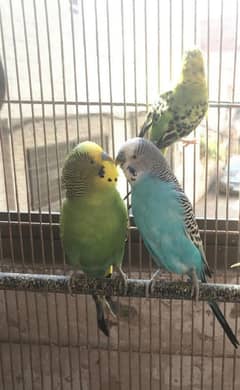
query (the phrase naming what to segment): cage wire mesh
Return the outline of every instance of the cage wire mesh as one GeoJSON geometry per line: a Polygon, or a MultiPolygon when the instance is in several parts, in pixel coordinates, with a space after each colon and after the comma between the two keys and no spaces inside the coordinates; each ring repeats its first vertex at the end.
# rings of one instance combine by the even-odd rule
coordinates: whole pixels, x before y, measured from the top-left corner
{"type": "MultiPolygon", "coordinates": [[[[66,274],[69,269],[63,254],[59,233],[59,213],[63,197],[60,180],[62,166],[66,154],[80,141],[90,139],[102,145],[113,157],[124,140],[137,135],[149,106],[161,91],[165,91],[178,75],[183,52],[194,45],[200,47],[204,54],[209,90],[209,107],[207,117],[195,131],[196,144],[183,147],[181,141],[172,147],[168,156],[172,166],[194,206],[209,263],[214,272],[214,281],[239,284],[239,274],[228,267],[239,259],[240,248],[239,231],[239,189],[234,196],[231,191],[231,159],[239,153],[240,80],[239,63],[239,1],[189,0],[137,0],[126,1],[92,0],[11,0],[1,3],[0,42],[2,60],[7,77],[6,97],[1,114],[0,144],[1,148],[0,171],[0,249],[1,271],[66,274]],[[226,177],[224,190],[221,183],[225,171],[226,177]]],[[[131,298],[117,298],[120,314],[111,327],[111,334],[108,339],[97,331],[94,305],[90,297],[19,291],[0,291],[0,389],[173,389],[238,389],[240,385],[239,351],[233,349],[204,303],[131,298]]],[[[149,278],[154,268],[136,227],[130,226],[123,267],[130,278],[149,278]]],[[[239,304],[220,305],[234,331],[239,336],[239,304]]],[[[126,194],[127,186],[123,176],[118,187],[122,195],[126,194]]],[[[163,272],[164,279],[173,277],[163,272]]]]}

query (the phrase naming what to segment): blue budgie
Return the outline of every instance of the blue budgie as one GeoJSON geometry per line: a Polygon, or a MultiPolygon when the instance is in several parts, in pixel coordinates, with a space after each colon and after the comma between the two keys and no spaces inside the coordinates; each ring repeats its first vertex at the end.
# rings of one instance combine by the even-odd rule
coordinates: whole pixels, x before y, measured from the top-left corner
{"type": "MultiPolygon", "coordinates": [[[[178,274],[186,274],[191,278],[193,287],[191,292],[198,300],[199,290],[199,280],[206,284],[206,276],[212,276],[210,271],[205,255],[197,224],[193,212],[191,204],[177,180],[159,149],[151,142],[142,138],[135,138],[126,142],[120,149],[116,159],[116,164],[120,165],[132,189],[132,199],[131,203],[135,222],[142,236],[146,247],[152,256],[158,266],[162,266],[171,272],[178,274]]],[[[216,302],[207,302],[212,310],[232,344],[237,348],[239,342],[228,324],[216,302]]],[[[152,280],[153,282],[156,272],[153,276],[152,280]]]]}

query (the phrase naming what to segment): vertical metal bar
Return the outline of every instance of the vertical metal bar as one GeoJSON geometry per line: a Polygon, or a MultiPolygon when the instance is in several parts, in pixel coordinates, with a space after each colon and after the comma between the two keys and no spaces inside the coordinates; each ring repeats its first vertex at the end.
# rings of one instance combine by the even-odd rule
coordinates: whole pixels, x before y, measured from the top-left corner
{"type": "MultiPolygon", "coordinates": [[[[56,158],[57,166],[58,180],[58,184],[59,202],[61,208],[61,200],[60,179],[59,161],[58,146],[57,129],[56,122],[55,99],[55,95],[53,79],[52,59],[51,46],[49,26],[49,22],[47,2],[48,1],[44,0],[44,10],[46,26],[47,38],[48,56],[50,76],[51,96],[52,100],[53,118],[54,134],[55,142],[56,158]]],[[[62,373],[63,371],[61,358],[60,337],[59,325],[58,310],[58,302],[56,298],[56,294],[54,294],[54,300],[56,311],[56,319],[57,337],[58,343],[59,359],[60,385],[63,390],[63,377],[62,373]]],[[[51,238],[52,258],[54,269],[56,264],[55,259],[55,254],[54,247],[53,236],[51,233],[51,238]]],[[[48,307],[49,310],[49,304],[48,307]]]]}
{"type": "MultiPolygon", "coordinates": [[[[44,4],[45,10],[45,17],[47,33],[48,51],[48,56],[50,73],[50,77],[51,93],[53,105],[52,104],[53,110],[53,120],[55,139],[55,143],[56,157],[58,177],[58,186],[59,200],[61,196],[60,194],[59,175],[59,161],[57,144],[56,139],[56,118],[55,113],[54,96],[53,77],[52,66],[51,53],[49,33],[49,29],[47,11],[47,5],[45,0],[44,4]]],[[[49,184],[49,175],[48,164],[49,160],[48,157],[47,140],[46,133],[45,118],[44,101],[42,83],[42,78],[39,73],[40,80],[41,92],[41,98],[43,102],[42,107],[42,112],[44,120],[43,122],[44,134],[45,153],[46,159],[45,159],[48,182],[49,184]]],[[[51,227],[50,231],[52,263],[55,268],[55,256],[54,243],[52,229],[51,203],[50,192],[49,192],[48,197],[48,205],[50,224],[51,227]]],[[[37,35],[38,46],[38,50],[39,70],[40,72],[40,62],[39,39],[39,35],[37,35]]],[[[37,11],[35,10],[36,15],[35,17],[37,22],[37,11]]],[[[37,33],[39,33],[38,24],[37,25],[37,33]]],[[[34,0],[34,6],[36,9],[36,4],[34,0]]],[[[49,191],[51,187],[48,186],[49,191]]]]}
{"type": "Polygon", "coordinates": [[[67,152],[69,152],[69,133],[68,129],[67,110],[67,106],[66,102],[67,100],[66,93],[66,89],[65,70],[65,63],[63,38],[62,19],[61,12],[62,14],[61,7],[61,1],[57,0],[58,6],[58,16],[60,39],[61,52],[62,72],[63,94],[64,109],[65,125],[65,129],[67,148],[67,152]]]}
{"type": "MultiPolygon", "coordinates": [[[[27,209],[29,221],[30,244],[32,260],[33,265],[35,264],[34,247],[33,241],[31,221],[30,204],[29,185],[27,171],[26,145],[25,138],[23,120],[23,116],[21,98],[20,82],[18,62],[17,57],[17,53],[16,36],[15,31],[13,11],[12,0],[9,1],[10,8],[10,21],[13,41],[14,55],[15,65],[17,84],[17,92],[19,104],[20,124],[22,142],[23,154],[24,165],[25,175],[26,193],[27,203],[27,209]]],[[[23,243],[21,243],[22,249],[22,255],[23,268],[25,265],[23,243]]],[[[21,231],[20,237],[22,242],[23,240],[21,231]]]]}
{"type": "MultiPolygon", "coordinates": [[[[17,217],[19,234],[20,238],[20,257],[23,263],[24,254],[23,249],[22,230],[20,222],[19,196],[17,183],[15,151],[13,138],[12,125],[11,107],[10,103],[9,90],[8,82],[6,85],[6,92],[8,103],[8,111],[9,129],[11,149],[12,160],[13,166],[13,171],[14,185],[16,201],[17,217]]],[[[3,57],[4,66],[6,74],[8,73],[7,68],[6,55],[3,30],[2,16],[0,12],[0,18],[1,16],[0,23],[2,45],[3,57]]],[[[15,264],[15,256],[12,238],[12,229],[10,226],[10,231],[11,257],[11,262],[14,267],[15,264]]],[[[11,221],[11,217],[8,209],[8,219],[9,225],[11,221]]],[[[6,196],[8,199],[8,195],[6,192],[6,196]]]]}
{"type": "MultiPolygon", "coordinates": [[[[159,385],[160,390],[163,388],[162,385],[162,303],[160,299],[159,302],[158,308],[159,312],[159,330],[158,334],[159,342],[159,363],[158,367],[159,373],[159,385]]],[[[160,0],[158,0],[157,5],[158,25],[158,94],[160,94],[161,86],[161,66],[160,68],[161,59],[160,55],[161,55],[161,36],[160,15],[160,0]]]]}
{"type": "Polygon", "coordinates": [[[0,343],[0,385],[2,389],[5,389],[6,388],[5,383],[5,379],[3,363],[4,360],[3,355],[4,353],[2,349],[2,345],[0,343]]]}
{"type": "MultiPolygon", "coordinates": [[[[0,131],[0,140],[2,156],[3,171],[3,175],[5,192],[6,203],[6,207],[8,218],[8,229],[10,248],[10,259],[11,265],[15,266],[14,265],[14,254],[13,237],[11,225],[11,221],[10,212],[9,202],[7,188],[7,176],[6,165],[4,157],[4,148],[3,133],[2,135],[3,130],[1,126],[0,131]]],[[[1,248],[1,255],[2,261],[4,257],[2,245],[1,248]]],[[[0,234],[1,236],[1,231],[0,234]]]]}
{"type": "MultiPolygon", "coordinates": [[[[141,319],[142,315],[142,300],[140,297],[139,302],[139,320],[140,318],[138,325],[138,343],[139,347],[138,360],[139,380],[139,390],[143,389],[142,388],[142,342],[142,335],[141,337],[142,331],[142,323],[141,319]]],[[[143,253],[142,255],[143,245],[142,240],[140,234],[139,235],[139,278],[142,278],[142,259],[143,253]]]]}
{"type": "MultiPolygon", "coordinates": [[[[220,108],[218,105],[217,114],[218,112],[217,129],[217,166],[216,173],[217,177],[216,186],[216,195],[215,208],[216,206],[215,213],[215,236],[214,259],[214,282],[215,280],[215,273],[217,269],[217,257],[218,251],[217,253],[218,243],[218,207],[219,201],[218,203],[219,183],[219,156],[220,138],[219,134],[220,130],[220,108]]],[[[220,50],[219,59],[219,69],[218,90],[218,103],[220,102],[221,96],[221,83],[222,61],[222,46],[223,24],[223,0],[221,0],[221,10],[220,29],[220,33],[219,52],[220,50]]],[[[215,344],[215,317],[213,320],[213,332],[212,355],[212,387],[214,388],[215,381],[214,374],[214,366],[215,344]]]]}
{"type": "Polygon", "coordinates": [[[137,70],[136,51],[136,7],[135,0],[132,0],[132,5],[133,21],[132,19],[133,25],[133,56],[134,76],[134,95],[135,115],[135,120],[136,136],[138,133],[138,120],[137,116],[138,112],[137,101],[137,70]]]}
{"type": "Polygon", "coordinates": [[[107,40],[108,58],[109,76],[108,81],[109,79],[109,87],[110,107],[110,113],[111,127],[112,147],[113,157],[115,157],[115,145],[114,126],[113,106],[112,87],[112,74],[111,57],[112,59],[111,50],[111,40],[110,27],[109,8],[109,2],[110,1],[106,0],[106,6],[107,26],[107,40]]]}
{"type": "MultiPolygon", "coordinates": [[[[14,18],[13,11],[12,0],[10,0],[10,19],[13,41],[16,74],[17,80],[17,90],[19,105],[20,123],[22,142],[23,153],[25,174],[26,194],[27,198],[27,206],[29,221],[30,244],[31,250],[31,256],[33,265],[35,264],[35,260],[34,251],[32,231],[31,220],[30,205],[29,186],[27,174],[26,146],[23,125],[23,116],[21,98],[20,82],[17,55],[16,35],[15,33],[14,18]]],[[[20,357],[20,364],[21,370],[24,374],[23,366],[24,357],[23,352],[22,340],[21,331],[19,330],[20,357]]],[[[16,292],[16,304],[17,316],[19,324],[19,329],[21,328],[21,320],[19,302],[19,297],[16,292]]],[[[25,376],[23,375],[22,380],[23,378],[23,388],[25,389],[26,385],[25,380],[25,376]]],[[[32,368],[32,352],[30,355],[30,364],[32,368]]],[[[25,291],[24,298],[25,304],[27,305],[26,293],[25,291]]],[[[32,384],[34,387],[33,376],[31,371],[32,379],[32,384]]],[[[27,311],[27,320],[29,324],[29,317],[27,311]]],[[[28,334],[30,337],[30,330],[28,325],[28,334]]],[[[24,267],[24,257],[23,258],[22,257],[24,267]]],[[[22,241],[22,233],[20,238],[22,241]]],[[[22,243],[22,251],[23,249],[23,241],[22,243]]],[[[24,256],[24,252],[22,252],[23,256],[24,256]]],[[[31,351],[31,345],[30,348],[31,351]]]]}
{"type": "MultiPolygon", "coordinates": [[[[89,93],[88,76],[87,55],[86,35],[85,22],[84,0],[81,0],[82,25],[83,43],[84,54],[85,74],[86,96],[87,107],[88,129],[88,134],[90,140],[91,138],[91,128],[89,104],[89,93]]],[[[85,304],[86,326],[87,351],[88,371],[88,376],[89,386],[91,390],[92,388],[92,377],[91,369],[90,349],[91,351],[89,336],[89,322],[88,318],[89,308],[87,296],[85,296],[85,304]]]]}
{"type": "MultiPolygon", "coordinates": [[[[40,50],[39,35],[39,31],[37,13],[36,4],[35,0],[33,2],[34,17],[34,21],[36,38],[36,42],[38,61],[38,72],[40,87],[40,94],[42,103],[41,108],[42,106],[42,114],[43,126],[44,140],[45,162],[46,173],[47,185],[47,195],[49,208],[50,224],[50,229],[52,232],[51,225],[51,217],[50,194],[49,174],[48,167],[48,155],[47,146],[46,131],[45,116],[45,112],[43,100],[43,93],[42,72],[41,63],[40,50]]],[[[52,348],[52,343],[50,343],[50,373],[51,387],[53,387],[53,376],[52,355],[53,357],[52,348]]],[[[49,314],[48,299],[45,295],[45,299],[47,310],[47,321],[48,335],[50,335],[50,328],[49,317],[48,312],[49,314]]],[[[46,262],[44,245],[43,236],[41,236],[42,254],[43,264],[47,263],[46,262]]],[[[39,312],[38,308],[36,310],[37,324],[39,324],[39,317],[38,312],[39,312]]],[[[40,341],[40,330],[38,325],[38,331],[37,329],[39,339],[40,341]]],[[[35,303],[37,308],[36,300],[37,300],[35,296],[35,303]]],[[[54,255],[54,252],[52,248],[52,255],[54,255]]]]}
{"type": "Polygon", "coordinates": [[[73,6],[71,3],[70,10],[71,25],[72,43],[73,65],[74,85],[75,103],[76,115],[77,135],[77,139],[78,143],[80,139],[79,126],[79,116],[78,97],[78,89],[77,80],[76,53],[75,31],[75,26],[73,14],[73,6]]]}
{"type": "Polygon", "coordinates": [[[158,22],[157,27],[158,35],[157,33],[158,47],[158,82],[158,94],[160,94],[161,74],[161,65],[160,67],[161,61],[160,62],[161,50],[160,51],[161,43],[161,34],[160,17],[160,0],[158,0],[157,3],[157,24],[158,22]]]}
{"type": "MultiPolygon", "coordinates": [[[[108,60],[108,64],[109,72],[108,76],[109,88],[110,108],[110,115],[111,129],[112,149],[113,155],[115,158],[115,149],[114,128],[113,108],[112,99],[112,85],[111,56],[111,52],[110,27],[109,8],[109,4],[108,0],[106,0],[106,10],[107,30],[107,42],[108,60]]],[[[109,337],[107,342],[108,356],[108,381],[110,387],[111,379],[111,350],[110,337],[109,337]]]]}
{"type": "MultiPolygon", "coordinates": [[[[231,99],[233,104],[235,97],[236,75],[237,65],[238,43],[238,39],[239,17],[239,1],[237,0],[235,2],[236,13],[235,14],[235,29],[234,50],[234,64],[233,71],[232,94],[231,99]]],[[[234,349],[233,363],[233,367],[232,386],[232,390],[236,390],[236,372],[237,358],[237,354],[235,350],[234,349]]],[[[239,199],[238,203],[239,207],[238,226],[238,231],[240,231],[240,193],[239,195],[239,199]]],[[[238,325],[238,318],[236,315],[235,324],[235,334],[237,333],[238,325]]],[[[238,271],[236,278],[236,283],[239,284],[239,273],[238,271]]],[[[240,245],[240,236],[239,234],[238,245],[238,251],[239,253],[240,245]]],[[[239,261],[239,256],[238,259],[239,261]]],[[[236,305],[235,308],[236,310],[236,305]]]]}
{"type": "MultiPolygon", "coordinates": [[[[171,390],[172,388],[172,302],[170,299],[169,306],[169,321],[170,325],[169,326],[169,389],[171,390]]],[[[172,80],[172,39],[173,35],[172,24],[172,0],[169,0],[169,50],[169,72],[170,80],[172,80]]],[[[172,273],[169,278],[172,279],[172,273]]]]}
{"type": "MultiPolygon", "coordinates": [[[[76,108],[76,112],[77,134],[77,141],[79,142],[80,138],[79,125],[79,121],[78,100],[78,91],[77,80],[76,59],[76,52],[75,31],[75,25],[74,21],[72,4],[71,3],[70,11],[71,23],[72,45],[73,60],[74,76],[74,85],[76,108]]],[[[78,362],[78,373],[80,386],[80,390],[84,389],[83,388],[82,369],[81,370],[82,361],[82,357],[80,345],[80,314],[78,304],[78,297],[74,300],[75,304],[75,308],[77,325],[77,340],[78,362]]]]}
{"type": "MultiPolygon", "coordinates": [[[[8,326],[6,327],[7,331],[7,341],[9,346],[10,356],[10,367],[11,377],[12,381],[13,389],[14,390],[16,389],[15,382],[15,378],[13,364],[13,344],[10,335],[10,330],[8,326]]],[[[8,293],[5,291],[3,291],[3,295],[4,299],[3,298],[4,306],[4,311],[6,314],[6,321],[8,325],[9,323],[9,318],[8,303],[7,305],[8,297],[7,299],[8,293]]],[[[14,293],[14,296],[16,302],[16,293],[14,293]]]]}
{"type": "MultiPolygon", "coordinates": [[[[148,33],[147,12],[147,2],[148,1],[144,0],[144,41],[145,45],[144,49],[145,53],[144,52],[145,62],[145,88],[146,104],[147,108],[149,103],[148,98],[148,33]]],[[[153,344],[152,325],[153,321],[152,320],[152,307],[153,303],[151,299],[149,302],[149,333],[150,343],[149,348],[150,346],[149,363],[149,390],[153,389],[152,388],[152,380],[153,374],[152,376],[153,348],[153,344]]],[[[149,256],[149,276],[151,279],[152,269],[152,259],[150,255],[149,256]]]]}
{"type": "MultiPolygon", "coordinates": [[[[208,147],[209,133],[208,118],[206,118],[206,126],[205,137],[206,141],[205,166],[205,186],[204,209],[204,249],[206,253],[207,226],[207,220],[208,214],[207,216],[208,207],[207,209],[208,201],[208,147]]],[[[208,0],[207,5],[207,67],[206,71],[207,75],[207,79],[209,80],[210,70],[210,57],[209,59],[210,53],[210,4],[208,0]]],[[[204,376],[204,341],[202,337],[201,344],[201,379],[200,377],[201,390],[203,390],[204,376]]],[[[203,301],[202,306],[202,330],[204,334],[205,327],[205,304],[203,301]]],[[[209,82],[208,84],[208,97],[209,95],[209,82]]]]}
{"type": "MultiPolygon", "coordinates": [[[[194,317],[195,319],[194,312],[194,303],[192,299],[191,308],[192,315],[191,334],[191,370],[190,379],[191,387],[193,387],[194,377],[194,317]]],[[[196,155],[196,144],[194,144],[193,163],[193,211],[195,214],[196,194],[196,162],[197,164],[196,155]]],[[[194,13],[193,17],[194,21],[194,45],[196,45],[197,39],[197,7],[196,0],[194,0],[194,7],[193,11],[194,13]]],[[[194,129],[194,137],[196,137],[196,129],[194,129]]]]}
{"type": "Polygon", "coordinates": [[[173,29],[172,22],[172,0],[169,0],[169,77],[171,81],[172,79],[172,27],[173,29]]]}
{"type": "MultiPolygon", "coordinates": [[[[40,88],[40,93],[42,104],[41,103],[42,111],[43,130],[44,138],[45,164],[46,171],[47,187],[47,195],[49,210],[50,229],[52,233],[51,204],[50,206],[50,186],[49,182],[48,159],[47,141],[46,134],[45,111],[43,100],[43,92],[42,73],[40,52],[39,33],[38,21],[37,14],[36,4],[35,0],[33,2],[34,20],[36,39],[36,43],[38,62],[38,72],[40,88]]],[[[39,308],[36,295],[34,295],[34,300],[36,309],[37,329],[37,336],[40,344],[39,312],[39,308]]],[[[50,371],[49,369],[50,374],[51,388],[55,387],[54,386],[53,381],[53,368],[52,364],[53,356],[52,347],[52,343],[50,343],[50,371]]],[[[43,233],[41,229],[41,235],[40,233],[41,241],[42,257],[43,265],[47,264],[46,263],[46,258],[44,244],[43,233]]],[[[50,330],[49,313],[48,298],[49,297],[45,296],[45,301],[47,309],[47,324],[48,334],[50,338],[50,330]]],[[[54,256],[54,252],[52,247],[52,256],[54,256]]],[[[40,224],[41,222],[41,212],[40,214],[40,224]]],[[[42,371],[42,364],[41,366],[41,373],[42,371]]],[[[40,348],[40,354],[41,352],[41,346],[40,348]]],[[[41,362],[43,361],[41,356],[41,362]]]]}
{"type": "MultiPolygon", "coordinates": [[[[185,302],[181,301],[180,306],[180,389],[184,388],[183,387],[183,323],[184,307],[184,303],[185,302]]],[[[183,58],[184,46],[184,41],[185,21],[185,17],[184,0],[182,0],[181,3],[181,22],[182,20],[181,27],[181,55],[183,58]]],[[[182,178],[183,176],[183,190],[185,186],[185,147],[182,147],[183,155],[182,178]]]]}
{"type": "Polygon", "coordinates": [[[84,0],[81,0],[81,5],[82,23],[82,27],[83,41],[84,57],[84,61],[85,79],[86,95],[87,109],[88,129],[88,136],[90,140],[91,138],[91,128],[89,102],[89,92],[88,77],[88,73],[87,54],[86,33],[85,24],[84,3],[84,0]]]}
{"type": "Polygon", "coordinates": [[[181,27],[181,56],[183,56],[184,48],[184,37],[185,27],[185,23],[184,6],[184,0],[181,0],[181,22],[182,20],[181,27]]]}
{"type": "MultiPolygon", "coordinates": [[[[45,110],[43,102],[43,93],[42,72],[41,63],[40,50],[39,35],[39,31],[37,15],[36,4],[35,0],[33,2],[34,20],[36,39],[36,43],[38,63],[38,73],[39,79],[40,95],[40,99],[42,103],[41,106],[43,126],[44,143],[45,165],[46,172],[47,190],[48,211],[49,213],[50,228],[52,228],[51,208],[50,195],[50,184],[49,180],[48,159],[48,153],[47,144],[46,131],[45,114],[45,110]]],[[[42,257],[43,265],[47,264],[46,263],[46,257],[44,245],[43,234],[41,231],[41,245],[42,257]]],[[[53,257],[54,250],[51,244],[51,251],[53,257]]],[[[41,214],[40,216],[40,222],[41,220],[41,214]]],[[[52,233],[52,229],[50,229],[51,231],[52,233]]]]}
{"type": "MultiPolygon", "coordinates": [[[[65,126],[65,130],[67,146],[67,152],[69,152],[69,134],[67,114],[67,107],[66,100],[67,102],[66,92],[65,69],[65,60],[64,51],[63,38],[62,15],[61,4],[60,0],[57,1],[58,5],[58,17],[59,27],[61,46],[61,50],[62,72],[63,90],[64,108],[65,126]]],[[[70,334],[69,305],[69,296],[65,294],[64,296],[64,300],[66,309],[67,329],[68,349],[67,347],[68,353],[69,368],[70,376],[69,374],[70,384],[70,388],[73,389],[73,385],[72,364],[72,357],[70,349],[70,334]]],[[[66,269],[65,256],[64,257],[64,262],[63,267],[64,273],[66,273],[66,269]]]]}
{"type": "MultiPolygon", "coordinates": [[[[10,222],[9,203],[7,194],[6,175],[6,171],[3,151],[4,147],[2,137],[2,128],[0,128],[0,139],[1,143],[2,159],[3,166],[4,180],[6,202],[8,217],[8,223],[10,242],[11,258],[11,262],[14,262],[14,254],[12,236],[12,231],[10,222]]],[[[13,365],[13,358],[12,345],[9,332],[9,327],[7,326],[7,341],[9,346],[10,358],[10,368],[12,384],[13,390],[15,390],[14,374],[13,365]]],[[[0,344],[1,350],[0,348],[1,360],[1,375],[3,387],[4,390],[5,388],[5,378],[3,364],[3,356],[2,347],[0,344]]],[[[5,306],[4,310],[6,314],[6,323],[8,324],[9,323],[8,318],[8,312],[6,304],[7,296],[7,294],[5,290],[3,293],[3,301],[5,306]]],[[[1,36],[3,45],[3,49],[4,59],[5,60],[4,42],[3,40],[2,31],[2,27],[1,28],[1,36]]],[[[0,25],[2,26],[1,11],[0,13],[0,25]]],[[[2,240],[1,239],[0,243],[1,244],[2,244],[2,240]]],[[[1,235],[1,231],[0,236],[2,239],[1,235]]]]}
{"type": "Polygon", "coordinates": [[[148,97],[148,32],[147,13],[147,0],[144,0],[144,36],[145,46],[144,51],[145,49],[145,86],[146,102],[147,107],[148,105],[149,100],[148,97]]]}
{"type": "MultiPolygon", "coordinates": [[[[99,38],[98,19],[97,0],[94,0],[94,4],[95,32],[96,49],[97,61],[97,70],[98,92],[98,96],[99,112],[100,134],[101,144],[103,147],[103,123],[102,106],[101,85],[100,65],[99,44],[99,38]]],[[[99,363],[99,379],[100,389],[102,389],[103,383],[102,372],[103,368],[103,364],[102,357],[100,349],[100,332],[98,328],[97,330],[97,339],[98,347],[97,347],[99,363]]]]}
{"type": "MultiPolygon", "coordinates": [[[[25,11],[24,0],[21,1],[22,7],[22,11],[24,31],[25,43],[27,61],[28,75],[29,88],[31,104],[31,110],[33,126],[34,147],[35,151],[35,159],[37,178],[37,192],[39,207],[39,224],[41,243],[42,257],[44,260],[44,240],[42,226],[42,219],[41,204],[40,195],[39,172],[37,151],[36,131],[35,120],[35,115],[34,111],[33,96],[32,81],[31,74],[30,59],[27,34],[27,29],[25,11]]],[[[42,355],[42,351],[40,343],[40,335],[39,322],[38,307],[37,300],[35,292],[33,295],[36,309],[37,327],[37,336],[39,348],[40,370],[41,386],[43,386],[42,355]]],[[[30,343],[30,356],[32,381],[33,383],[32,353],[32,347],[30,335],[29,322],[30,315],[29,310],[27,296],[26,298],[26,303],[28,331],[30,343]]]]}
{"type": "MultiPolygon", "coordinates": [[[[124,12],[124,5],[123,0],[121,0],[121,29],[122,55],[122,74],[123,86],[122,84],[123,92],[123,105],[124,127],[124,135],[125,141],[127,138],[127,124],[126,103],[126,68],[125,47],[125,33],[124,12]]],[[[120,326],[119,328],[120,322],[118,317],[118,346],[117,344],[118,352],[118,377],[120,384],[121,382],[121,362],[120,341],[120,326]]],[[[128,235],[128,245],[130,245],[131,235],[130,230],[129,228],[128,235]]],[[[126,181],[126,191],[128,194],[128,185],[126,181]]],[[[129,200],[127,200],[127,207],[129,204],[129,200]]],[[[118,304],[119,302],[119,297],[118,299],[118,304]]],[[[128,302],[129,302],[130,305],[130,299],[128,302]]]]}
{"type": "MultiPolygon", "coordinates": [[[[56,160],[57,165],[58,185],[59,205],[60,209],[62,204],[61,200],[61,196],[60,175],[60,168],[59,161],[58,142],[57,129],[56,118],[55,97],[54,84],[53,77],[52,56],[51,43],[49,25],[49,20],[48,11],[47,0],[44,0],[44,9],[46,26],[47,38],[48,57],[50,76],[50,84],[51,94],[52,106],[53,116],[54,138],[55,142],[56,160]]],[[[53,265],[55,268],[55,262],[54,257],[56,256],[53,256],[53,265]]],[[[52,235],[51,238],[52,240],[52,235]]]]}
{"type": "Polygon", "coordinates": [[[103,146],[103,125],[102,106],[101,86],[100,63],[99,46],[99,36],[98,21],[97,4],[97,0],[94,0],[94,6],[95,26],[95,36],[96,44],[97,64],[97,73],[98,85],[99,111],[100,117],[99,115],[100,123],[100,133],[101,143],[103,146]]]}

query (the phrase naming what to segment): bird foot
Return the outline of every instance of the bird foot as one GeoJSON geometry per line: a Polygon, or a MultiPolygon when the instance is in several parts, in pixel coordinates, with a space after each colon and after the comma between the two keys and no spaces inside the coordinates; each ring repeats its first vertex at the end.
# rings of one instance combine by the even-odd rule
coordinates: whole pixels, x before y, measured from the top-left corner
{"type": "Polygon", "coordinates": [[[197,277],[196,272],[195,270],[192,270],[191,277],[192,282],[191,295],[192,299],[194,299],[196,303],[198,302],[199,298],[199,281],[197,277]]]}
{"type": "Polygon", "coordinates": [[[73,294],[72,289],[72,287],[74,284],[78,274],[82,274],[82,272],[78,270],[73,270],[75,271],[71,271],[69,276],[68,283],[68,288],[69,294],[73,297],[75,297],[75,294],[73,294]]]}
{"type": "Polygon", "coordinates": [[[149,298],[150,294],[151,296],[154,290],[156,279],[157,277],[160,273],[160,269],[158,269],[153,275],[151,279],[148,282],[147,280],[146,288],[145,292],[146,298],[149,298]]]}
{"type": "Polygon", "coordinates": [[[114,279],[119,279],[123,282],[124,288],[124,296],[128,295],[127,294],[127,287],[128,289],[127,280],[128,280],[127,276],[123,271],[121,267],[122,266],[116,266],[117,275],[113,275],[114,279]]]}
{"type": "Polygon", "coordinates": [[[195,138],[191,139],[184,139],[184,138],[181,140],[183,144],[183,147],[187,147],[187,146],[192,144],[193,145],[197,144],[197,140],[195,138]]]}

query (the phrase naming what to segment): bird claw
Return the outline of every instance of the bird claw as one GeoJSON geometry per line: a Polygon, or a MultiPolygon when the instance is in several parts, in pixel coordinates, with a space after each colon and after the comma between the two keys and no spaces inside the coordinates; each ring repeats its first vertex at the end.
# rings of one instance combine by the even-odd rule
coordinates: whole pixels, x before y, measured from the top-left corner
{"type": "Polygon", "coordinates": [[[196,303],[198,302],[199,298],[199,282],[197,277],[196,272],[195,270],[192,270],[191,278],[192,280],[191,295],[192,299],[194,299],[196,303]]]}
{"type": "Polygon", "coordinates": [[[114,279],[119,279],[123,282],[124,288],[124,296],[128,295],[127,294],[128,285],[127,284],[128,277],[127,276],[123,271],[121,267],[122,266],[116,266],[117,276],[115,274],[114,279]]]}
{"type": "Polygon", "coordinates": [[[160,269],[158,269],[153,275],[151,279],[148,281],[147,282],[145,292],[146,298],[148,298],[153,294],[155,286],[157,276],[159,275],[160,271],[160,269]]]}
{"type": "Polygon", "coordinates": [[[69,294],[73,297],[75,297],[75,295],[72,291],[72,286],[73,286],[78,274],[82,274],[81,271],[77,270],[73,270],[75,271],[70,271],[68,282],[68,290],[69,294]]]}
{"type": "Polygon", "coordinates": [[[195,145],[197,144],[197,140],[195,138],[191,139],[184,139],[184,138],[180,141],[182,141],[183,147],[188,147],[186,146],[193,144],[191,145],[195,145]]]}

